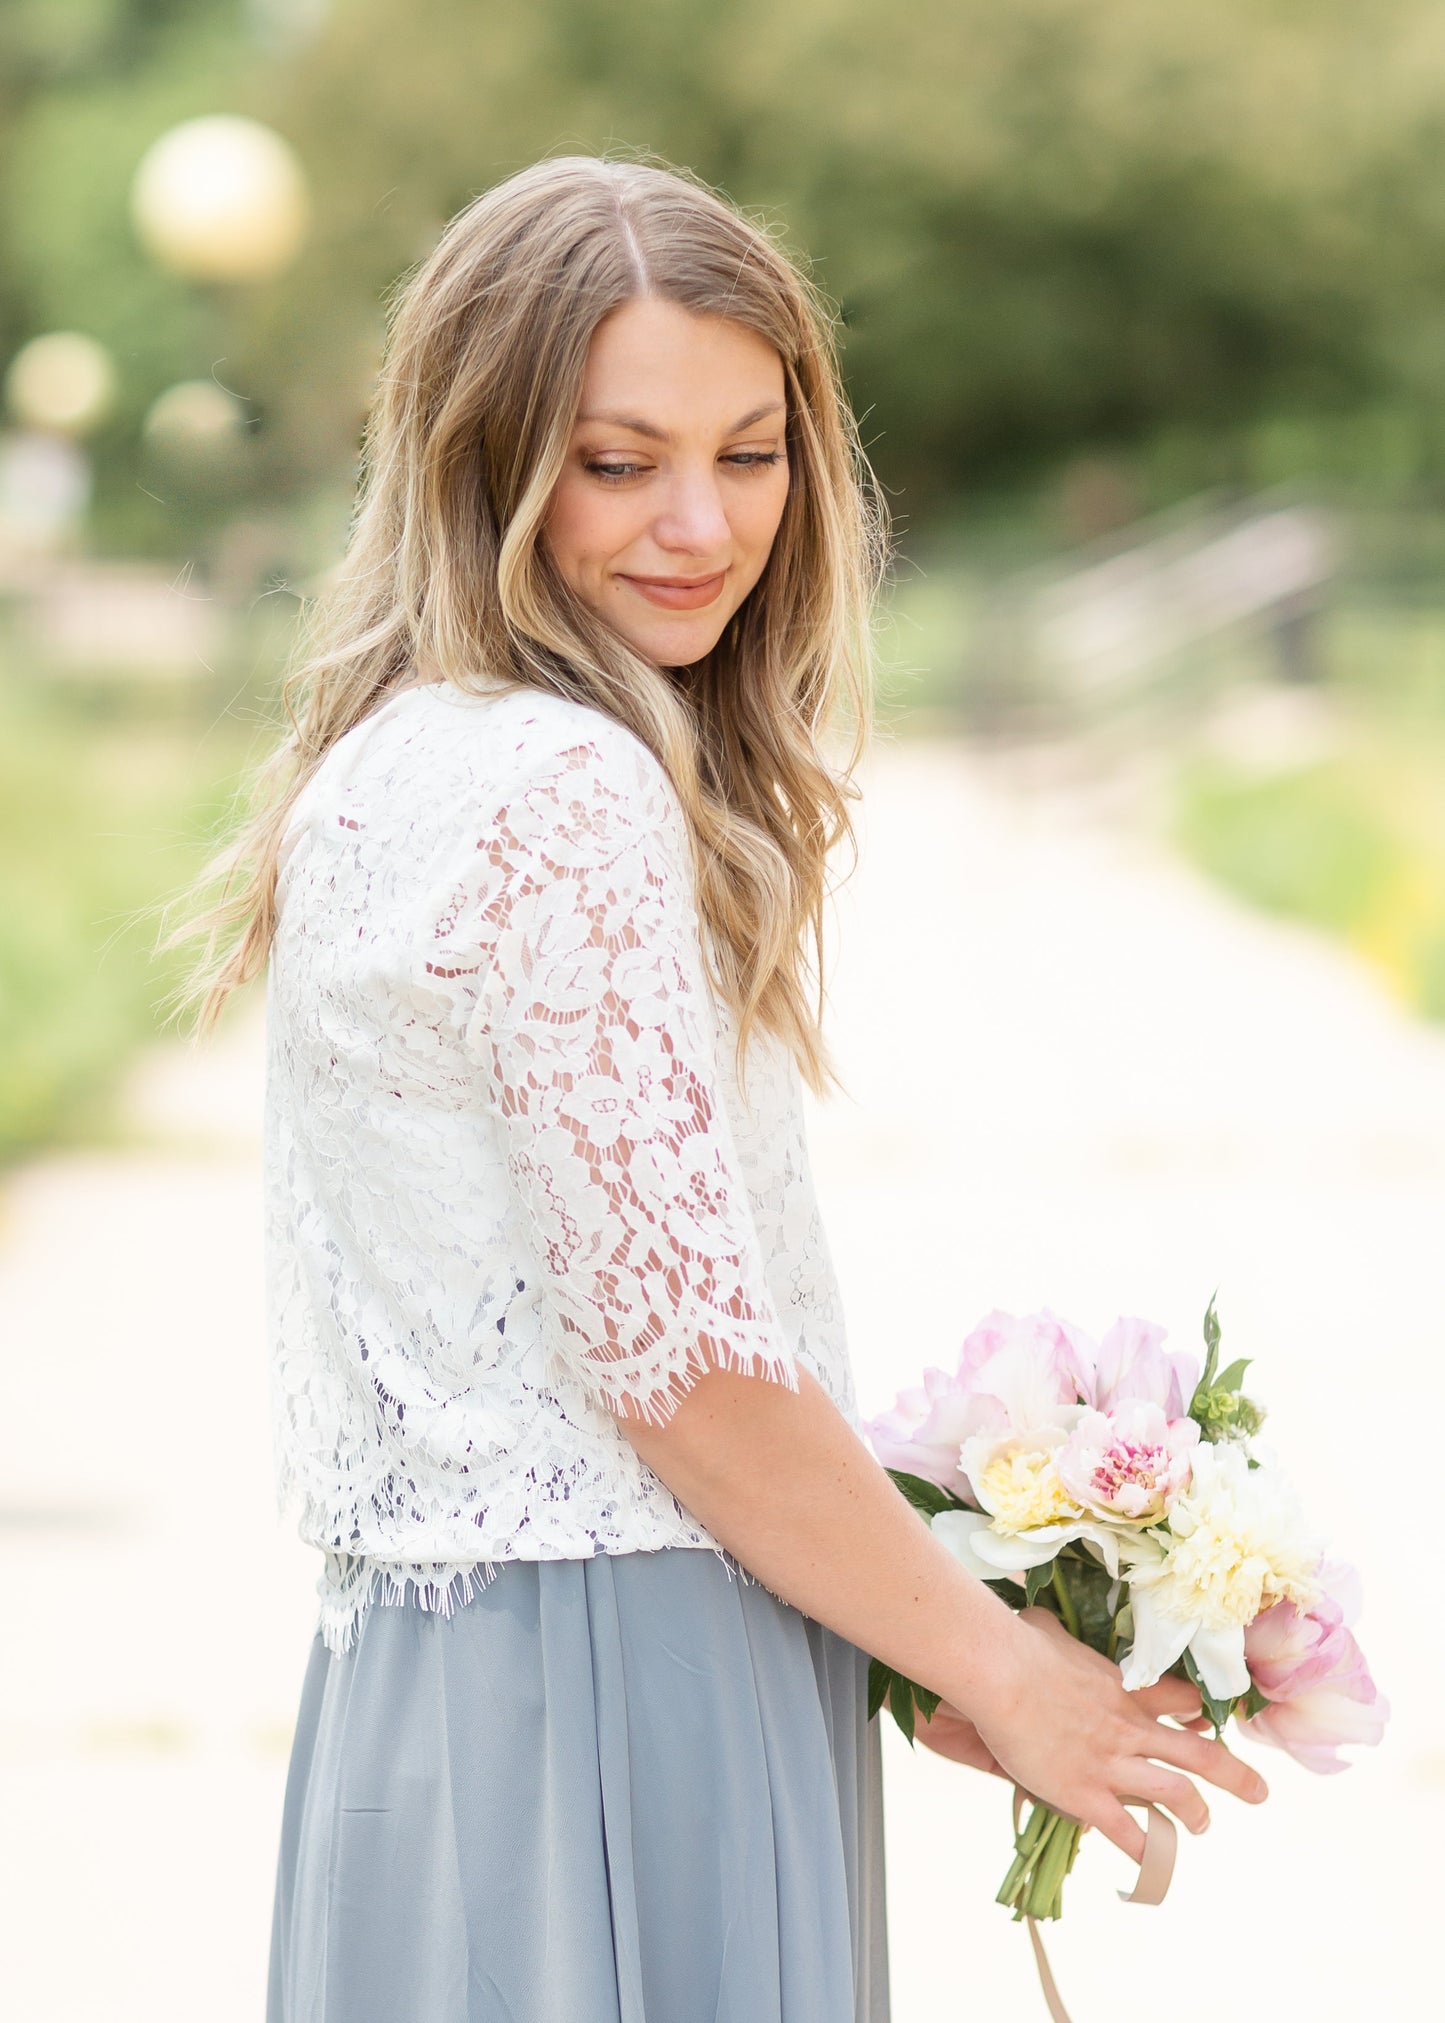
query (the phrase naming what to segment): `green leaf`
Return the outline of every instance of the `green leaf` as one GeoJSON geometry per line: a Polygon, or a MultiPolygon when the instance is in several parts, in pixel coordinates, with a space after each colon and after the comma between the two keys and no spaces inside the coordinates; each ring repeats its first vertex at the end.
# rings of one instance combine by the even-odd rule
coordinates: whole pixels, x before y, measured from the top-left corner
{"type": "Polygon", "coordinates": [[[880,1660],[875,1657],[870,1662],[868,1677],[868,1720],[873,1720],[879,1713],[887,1697],[892,1676],[890,1669],[880,1660]]]}
{"type": "Polygon", "coordinates": [[[1103,1564],[1089,1556],[1076,1559],[1066,1553],[1069,1568],[1068,1579],[1080,1640],[1102,1654],[1112,1656],[1111,1641],[1117,1642],[1117,1616],[1126,1590],[1121,1584],[1113,1608],[1109,1603],[1116,1584],[1103,1564]]]}
{"type": "Polygon", "coordinates": [[[1027,1569],[1025,1577],[1025,1606],[1033,1606],[1041,1592],[1051,1586],[1053,1579],[1053,1561],[1027,1569]]]}
{"type": "Polygon", "coordinates": [[[899,1726],[911,1742],[914,1737],[916,1712],[921,1712],[924,1720],[931,1720],[940,1702],[941,1696],[915,1683],[874,1657],[870,1661],[868,1687],[868,1719],[874,1719],[886,1700],[899,1726]]]}
{"type": "Polygon", "coordinates": [[[914,1746],[915,1716],[912,1682],[895,1673],[892,1679],[889,1700],[890,1709],[899,1728],[910,1745],[914,1746]]]}
{"type": "Polygon", "coordinates": [[[1203,1322],[1203,1334],[1207,1352],[1205,1365],[1189,1408],[1190,1416],[1196,1416],[1196,1410],[1208,1396],[1213,1387],[1217,1368],[1221,1332],[1216,1310],[1217,1288],[1209,1302],[1203,1322]]]}
{"type": "Polygon", "coordinates": [[[1217,1287],[1208,1304],[1203,1324],[1203,1333],[1207,1349],[1217,1364],[1217,1357],[1221,1336],[1221,1329],[1216,1310],[1217,1287]]]}
{"type": "Polygon", "coordinates": [[[905,1471],[887,1469],[890,1478],[912,1507],[929,1519],[942,1512],[967,1508],[962,1499],[940,1485],[905,1471]]]}
{"type": "Polygon", "coordinates": [[[1234,1698],[1218,1699],[1211,1695],[1204,1685],[1191,1653],[1186,1649],[1182,1660],[1187,1677],[1199,1692],[1203,1710],[1215,1729],[1216,1735],[1220,1734],[1235,1710],[1236,1702],[1234,1698]]]}
{"type": "Polygon", "coordinates": [[[1248,1368],[1252,1359],[1244,1358],[1236,1361],[1232,1364],[1216,1378],[1213,1388],[1218,1391],[1229,1393],[1237,1393],[1241,1388],[1245,1372],[1248,1368]]]}
{"type": "Polygon", "coordinates": [[[1236,1705],[1236,1713],[1240,1719],[1252,1719],[1271,1703],[1258,1686],[1252,1682],[1246,1695],[1236,1705]]]}

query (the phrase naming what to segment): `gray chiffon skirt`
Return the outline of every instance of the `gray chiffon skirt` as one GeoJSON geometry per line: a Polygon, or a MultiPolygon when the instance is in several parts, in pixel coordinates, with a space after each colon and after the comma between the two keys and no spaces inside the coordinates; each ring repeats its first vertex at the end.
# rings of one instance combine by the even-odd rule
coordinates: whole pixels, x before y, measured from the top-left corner
{"type": "Polygon", "coordinates": [[[276,1883],[267,2023],[889,2023],[879,1724],[866,1721],[867,1656],[704,1548],[668,1548],[581,1560],[512,1562],[447,1618],[413,1603],[370,1605],[346,1654],[312,1644],[289,1768],[276,1883]]]}

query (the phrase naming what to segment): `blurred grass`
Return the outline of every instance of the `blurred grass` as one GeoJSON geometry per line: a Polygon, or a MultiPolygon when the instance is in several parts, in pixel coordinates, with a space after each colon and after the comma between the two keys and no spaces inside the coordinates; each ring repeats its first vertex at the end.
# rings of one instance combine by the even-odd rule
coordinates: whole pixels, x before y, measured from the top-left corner
{"type": "Polygon", "coordinates": [[[55,1144],[104,1142],[116,1132],[114,1097],[119,1071],[139,1046],[159,1032],[158,1008],[189,960],[186,950],[158,958],[152,953],[158,924],[147,910],[176,891],[203,861],[231,804],[237,779],[254,746],[254,730],[236,717],[200,715],[194,699],[116,692],[102,698],[39,680],[8,677],[0,683],[0,860],[5,867],[0,913],[0,1163],[55,1144]]]}
{"type": "Polygon", "coordinates": [[[1263,771],[1210,758],[1187,760],[1180,772],[1176,834],[1189,856],[1224,885],[1266,912],[1314,926],[1343,940],[1374,967],[1403,1003],[1427,1018],[1445,1022],[1445,611],[1368,601],[1344,603],[1328,623],[1326,698],[1337,716],[1333,751],[1304,765],[1263,771]]]}

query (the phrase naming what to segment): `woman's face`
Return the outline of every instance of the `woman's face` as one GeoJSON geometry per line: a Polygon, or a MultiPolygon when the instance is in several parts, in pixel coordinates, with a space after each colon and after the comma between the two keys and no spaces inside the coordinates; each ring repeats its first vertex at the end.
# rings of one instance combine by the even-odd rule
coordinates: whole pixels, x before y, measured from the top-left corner
{"type": "Polygon", "coordinates": [[[553,495],[541,538],[563,577],[585,604],[638,652],[663,666],[687,666],[706,656],[763,571],[789,491],[784,372],[778,352],[752,330],[725,318],[693,314],[668,301],[646,296],[627,303],[601,323],[590,344],[579,410],[565,469],[553,495]]]}

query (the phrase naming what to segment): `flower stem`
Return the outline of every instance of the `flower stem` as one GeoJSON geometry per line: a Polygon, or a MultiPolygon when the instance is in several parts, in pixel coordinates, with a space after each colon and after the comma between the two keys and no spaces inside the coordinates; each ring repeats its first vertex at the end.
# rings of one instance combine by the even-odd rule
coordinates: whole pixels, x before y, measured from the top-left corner
{"type": "Polygon", "coordinates": [[[1073,1867],[1083,1829],[1042,1804],[1035,1804],[1025,1825],[1016,1838],[1016,1856],[996,1900],[1013,1910],[1014,1918],[1057,1919],[1062,1913],[1062,1884],[1073,1867]]]}
{"type": "Polygon", "coordinates": [[[1052,1584],[1058,1603],[1061,1620],[1071,1636],[1080,1639],[1080,1628],[1078,1616],[1072,1598],[1069,1594],[1062,1559],[1054,1559],[1052,1570],[1052,1584]]]}

